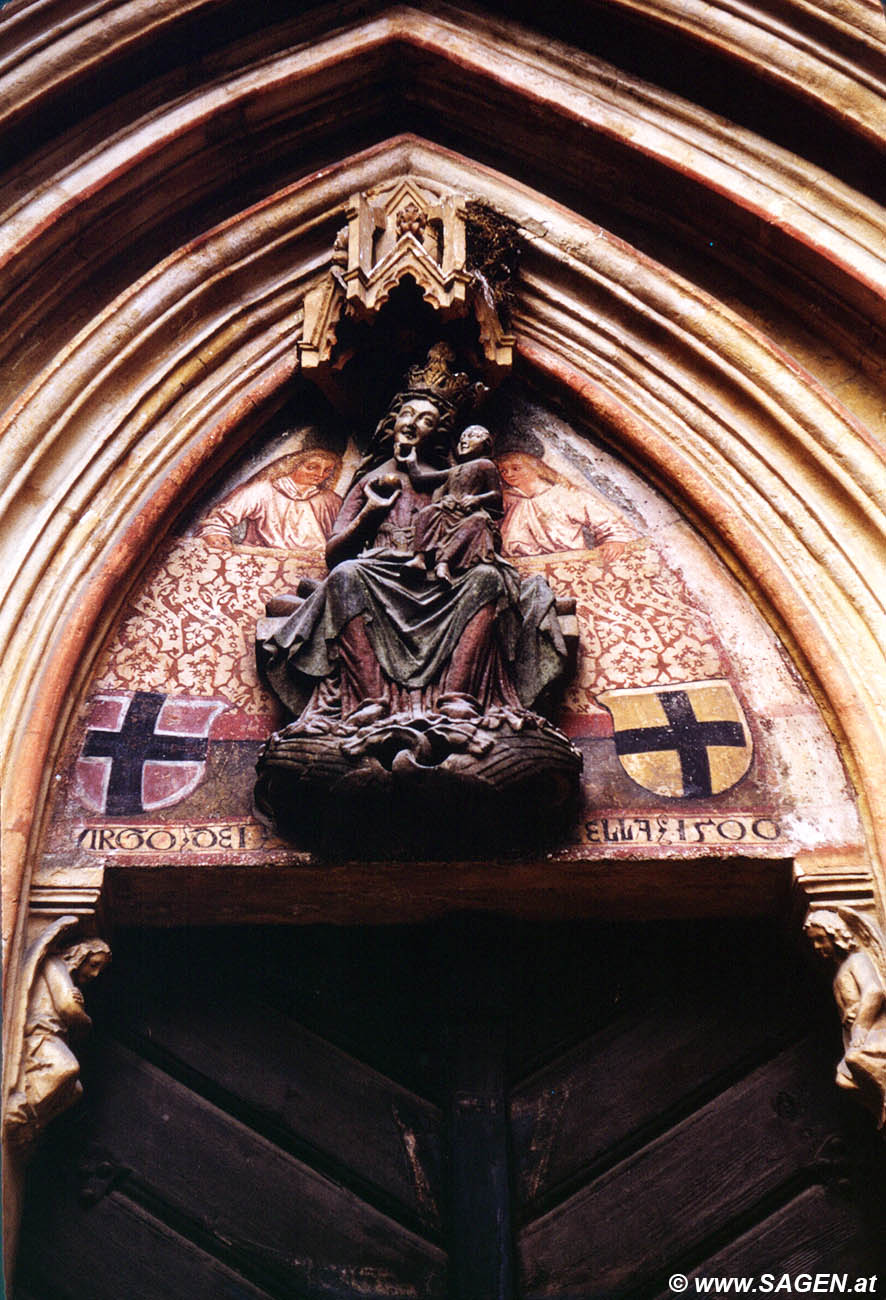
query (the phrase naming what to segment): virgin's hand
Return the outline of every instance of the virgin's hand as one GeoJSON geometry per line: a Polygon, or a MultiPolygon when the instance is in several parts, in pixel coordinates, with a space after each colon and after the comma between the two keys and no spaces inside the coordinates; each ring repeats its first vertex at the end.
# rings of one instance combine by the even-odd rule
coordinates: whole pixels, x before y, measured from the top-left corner
{"type": "Polygon", "coordinates": [[[364,487],[364,498],[367,506],[371,509],[388,511],[401,494],[402,488],[399,484],[387,494],[383,495],[377,490],[372,482],[367,482],[364,487]]]}

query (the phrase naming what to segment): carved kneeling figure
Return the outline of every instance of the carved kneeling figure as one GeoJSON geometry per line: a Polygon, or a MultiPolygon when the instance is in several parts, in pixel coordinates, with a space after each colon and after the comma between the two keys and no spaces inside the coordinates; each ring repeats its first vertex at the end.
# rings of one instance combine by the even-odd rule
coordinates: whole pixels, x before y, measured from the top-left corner
{"type": "Polygon", "coordinates": [[[813,911],[806,920],[805,931],[816,953],[836,966],[833,989],[843,1028],[844,1054],[836,1070],[837,1085],[856,1094],[875,1117],[879,1129],[886,1123],[886,960],[882,938],[872,924],[859,914],[845,908],[813,911]]]}
{"type": "Polygon", "coordinates": [[[61,953],[49,953],[33,964],[24,1030],[21,1059],[16,1086],[10,1097],[7,1115],[7,1129],[10,1137],[21,1142],[30,1141],[49,1122],[75,1102],[82,1093],[77,1059],[68,1041],[80,1037],[92,1026],[85,1009],[81,986],[99,974],[110,961],[110,950],[104,941],[94,939],[77,944],[61,953]]]}

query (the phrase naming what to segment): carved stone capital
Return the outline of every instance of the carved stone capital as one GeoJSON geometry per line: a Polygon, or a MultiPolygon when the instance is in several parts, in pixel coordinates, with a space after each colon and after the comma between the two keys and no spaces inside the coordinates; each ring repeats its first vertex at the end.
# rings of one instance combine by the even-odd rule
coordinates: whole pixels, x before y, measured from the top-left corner
{"type": "Polygon", "coordinates": [[[20,1147],[30,1147],[46,1124],[74,1103],[82,1093],[78,1061],[73,1048],[92,1025],[84,1006],[82,987],[101,972],[110,959],[110,948],[99,938],[82,939],[72,944],[68,941],[80,922],[79,916],[62,914],[43,927],[26,949],[16,1003],[12,1009],[8,1079],[10,1084],[5,1101],[4,1130],[7,1141],[20,1147]]]}
{"type": "Polygon", "coordinates": [[[50,879],[45,879],[38,873],[29,893],[27,943],[37,938],[51,922],[63,917],[79,919],[80,933],[84,938],[95,937],[103,927],[103,905],[104,871],[101,866],[54,873],[50,879]]]}
{"type": "Polygon", "coordinates": [[[844,906],[866,914],[876,920],[876,903],[874,878],[870,865],[857,855],[827,852],[797,854],[794,860],[793,883],[796,909],[801,923],[809,911],[819,907],[844,906]]]}
{"type": "Polygon", "coordinates": [[[463,316],[472,310],[477,319],[480,343],[491,371],[504,372],[512,366],[515,338],[504,330],[486,276],[470,266],[466,234],[467,200],[460,194],[437,191],[409,176],[390,184],[351,196],[346,212],[348,225],[338,233],[331,255],[332,267],[326,276],[305,295],[303,329],[298,351],[302,368],[316,369],[329,363],[336,340],[336,326],[345,312],[364,320],[373,320],[392,292],[407,276],[412,279],[441,319],[463,316]]]}

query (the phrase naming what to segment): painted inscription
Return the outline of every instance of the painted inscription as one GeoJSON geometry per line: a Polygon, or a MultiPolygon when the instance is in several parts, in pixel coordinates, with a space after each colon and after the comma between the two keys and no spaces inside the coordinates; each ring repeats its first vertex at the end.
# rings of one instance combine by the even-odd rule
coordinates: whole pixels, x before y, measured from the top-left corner
{"type": "Polygon", "coordinates": [[[611,845],[630,844],[639,848],[648,845],[678,846],[717,845],[759,845],[772,844],[782,838],[780,824],[771,817],[743,813],[722,817],[700,817],[612,815],[585,820],[582,841],[589,844],[611,845]]]}
{"type": "MultiPolygon", "coordinates": [[[[693,816],[613,814],[584,820],[580,842],[604,846],[630,845],[635,848],[710,846],[764,846],[784,842],[780,823],[775,818],[749,813],[738,813],[728,816],[699,817],[693,816]]],[[[82,826],[76,831],[75,842],[78,848],[90,854],[177,856],[183,854],[215,854],[248,853],[268,848],[280,843],[262,824],[244,821],[231,823],[122,825],[102,823],[82,826]]]]}
{"type": "Polygon", "coordinates": [[[255,822],[189,824],[177,823],[145,825],[95,824],[85,825],[76,832],[77,847],[90,853],[123,855],[132,854],[157,854],[164,856],[188,853],[205,854],[255,851],[280,842],[262,825],[255,822]]]}

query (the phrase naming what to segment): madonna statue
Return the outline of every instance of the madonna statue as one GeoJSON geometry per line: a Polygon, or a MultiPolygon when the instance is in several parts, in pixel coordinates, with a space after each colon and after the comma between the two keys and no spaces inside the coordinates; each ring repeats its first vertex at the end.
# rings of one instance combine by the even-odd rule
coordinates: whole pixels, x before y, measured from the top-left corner
{"type": "Polygon", "coordinates": [[[546,821],[537,801],[559,815],[575,793],[581,757],[533,706],[563,672],[568,658],[553,594],[541,577],[524,579],[501,557],[497,523],[502,513],[501,484],[489,454],[492,436],[474,424],[456,438],[459,416],[475,393],[467,375],[452,371],[453,353],[438,343],[422,367],[413,367],[377,431],[341,506],[325,550],[330,575],[318,585],[272,602],[259,628],[258,653],[261,674],[295,720],[271,737],[260,758],[256,803],[284,834],[310,838],[349,840],[376,853],[450,849],[497,824],[497,843],[512,829],[514,811],[533,795],[532,822],[546,821]]]}

